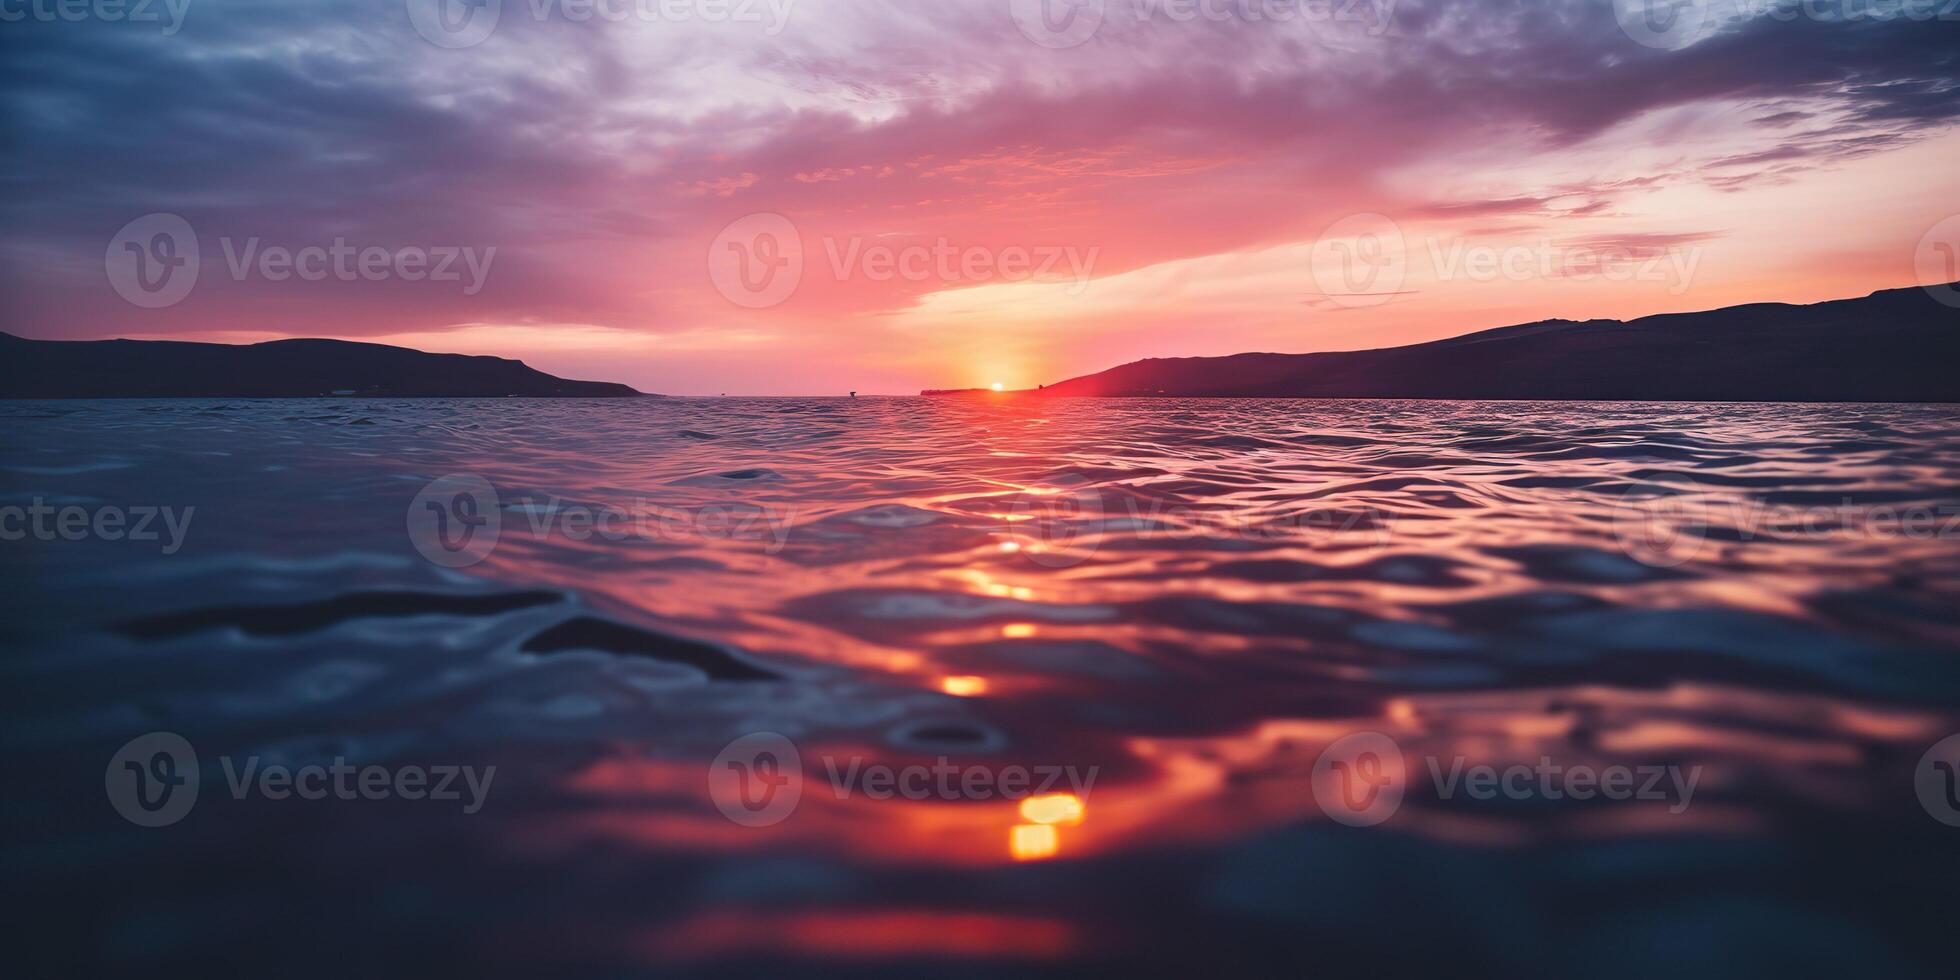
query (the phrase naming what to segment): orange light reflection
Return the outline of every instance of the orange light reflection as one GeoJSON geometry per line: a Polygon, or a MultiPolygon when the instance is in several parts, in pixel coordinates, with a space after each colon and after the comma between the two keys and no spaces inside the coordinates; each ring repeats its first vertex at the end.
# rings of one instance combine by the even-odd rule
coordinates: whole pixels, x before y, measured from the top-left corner
{"type": "Polygon", "coordinates": [[[975,697],[985,694],[988,689],[988,681],[983,677],[970,675],[947,676],[940,680],[941,690],[950,695],[961,697],[975,697]]]}
{"type": "Polygon", "coordinates": [[[1015,859],[1022,861],[1040,860],[1054,856],[1059,848],[1059,834],[1055,826],[1044,824],[1022,824],[1012,827],[1010,834],[1010,852],[1015,859]]]}

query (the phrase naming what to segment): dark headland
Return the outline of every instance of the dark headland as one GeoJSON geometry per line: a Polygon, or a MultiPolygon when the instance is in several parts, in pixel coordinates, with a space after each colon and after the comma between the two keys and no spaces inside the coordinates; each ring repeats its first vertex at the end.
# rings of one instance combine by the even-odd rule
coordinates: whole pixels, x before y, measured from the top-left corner
{"type": "Polygon", "coordinates": [[[369,397],[631,397],[643,394],[623,384],[567,380],[540,372],[517,360],[485,356],[428,353],[403,347],[320,339],[295,339],[245,345],[130,340],[76,341],[29,340],[0,332],[0,398],[169,398],[180,397],[265,398],[343,395],[369,397]]]}
{"type": "MultiPolygon", "coordinates": [[[[1248,353],[1229,356],[1147,359],[1017,394],[1027,396],[1273,397],[1535,400],[1920,402],[1960,402],[1960,309],[1937,301],[1929,290],[1915,287],[1877,292],[1865,297],[1806,305],[1752,304],[1704,312],[1660,315],[1631,320],[1549,320],[1483,331],[1445,340],[1389,349],[1301,354],[1248,353]]],[[[1949,297],[1960,297],[1960,285],[1932,288],[1949,297]]],[[[946,391],[925,394],[988,394],[946,391]]]]}

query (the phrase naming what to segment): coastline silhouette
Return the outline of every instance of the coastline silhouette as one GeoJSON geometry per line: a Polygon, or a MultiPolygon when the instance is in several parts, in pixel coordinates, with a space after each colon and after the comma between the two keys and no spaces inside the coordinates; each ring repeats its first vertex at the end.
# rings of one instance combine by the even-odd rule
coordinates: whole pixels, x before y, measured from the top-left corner
{"type": "MultiPolygon", "coordinates": [[[[1246,353],[1226,356],[1146,359],[1015,394],[1061,397],[1257,397],[1587,401],[1960,402],[1960,377],[1949,366],[1960,361],[1960,310],[1938,301],[1926,288],[1910,287],[1875,292],[1865,297],[1802,305],[1759,303],[1692,313],[1663,314],[1632,320],[1548,320],[1486,330],[1437,341],[1387,349],[1296,354],[1246,353]]],[[[927,396],[995,394],[984,389],[927,390],[927,396]]]]}

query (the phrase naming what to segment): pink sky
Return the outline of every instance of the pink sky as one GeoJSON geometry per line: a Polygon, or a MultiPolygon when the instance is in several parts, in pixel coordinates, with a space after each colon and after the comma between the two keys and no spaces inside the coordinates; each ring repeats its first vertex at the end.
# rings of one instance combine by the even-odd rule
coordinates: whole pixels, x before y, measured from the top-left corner
{"type": "Polygon", "coordinates": [[[494,35],[455,51],[422,41],[399,12],[371,23],[307,4],[241,15],[198,37],[67,42],[127,45],[129,97],[149,76],[183,81],[125,134],[108,84],[95,107],[13,94],[27,132],[13,152],[24,185],[6,224],[9,330],[38,338],[140,337],[227,341],[322,335],[522,358],[545,371],[677,394],[913,393],[921,388],[1048,383],[1142,357],[1391,347],[1524,320],[1636,316],[1765,300],[1811,302],[1911,284],[1936,226],[1960,208],[1953,24],[1737,20],[1673,50],[1636,43],[1602,3],[1403,2],[1381,23],[1174,21],[1146,4],[1108,3],[1097,33],[1072,48],[1035,44],[1006,3],[793,3],[781,24],[681,21],[563,22],[510,0],[494,35]],[[341,240],[356,248],[495,247],[479,288],[387,275],[305,282],[234,264],[246,242],[295,250],[341,240]],[[180,303],[151,310],[124,302],[103,273],[104,251],[127,222],[156,211],[184,216],[202,253],[195,286],[180,303]],[[795,288],[780,296],[730,291],[740,254],[760,227],[790,228],[803,257],[795,288]],[[1388,244],[1360,297],[1340,256],[1388,244]],[[95,163],[120,142],[140,181],[95,163]]]}

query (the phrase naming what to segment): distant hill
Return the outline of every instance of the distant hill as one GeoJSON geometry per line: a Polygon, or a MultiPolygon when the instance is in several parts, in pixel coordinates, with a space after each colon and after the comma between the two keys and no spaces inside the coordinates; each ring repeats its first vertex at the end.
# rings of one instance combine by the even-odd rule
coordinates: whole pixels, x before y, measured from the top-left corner
{"type": "Polygon", "coordinates": [[[1945,306],[1918,287],[1811,305],[1755,304],[1704,312],[1660,315],[1633,320],[1546,321],[1494,329],[1436,342],[1369,351],[1298,354],[1247,353],[1229,356],[1142,360],[1026,393],[1046,396],[1283,397],[1538,400],[1792,401],[1960,402],[1960,309],[1945,306]]]}
{"type": "Polygon", "coordinates": [[[622,384],[565,380],[538,371],[517,360],[494,357],[427,353],[402,347],[321,339],[294,339],[247,345],[121,340],[93,341],[42,341],[0,333],[0,398],[316,397],[343,393],[367,397],[628,397],[642,394],[622,384]]]}

